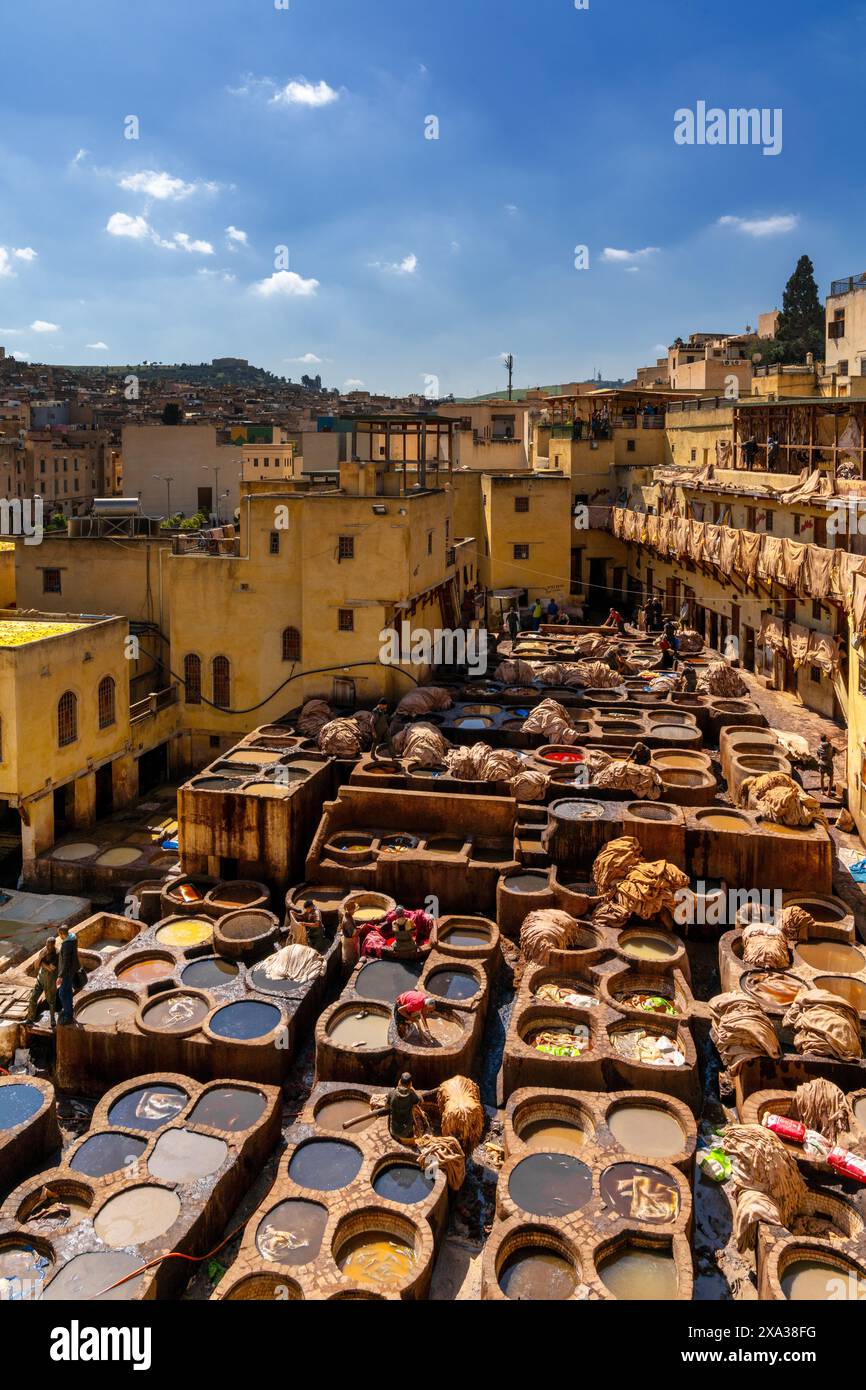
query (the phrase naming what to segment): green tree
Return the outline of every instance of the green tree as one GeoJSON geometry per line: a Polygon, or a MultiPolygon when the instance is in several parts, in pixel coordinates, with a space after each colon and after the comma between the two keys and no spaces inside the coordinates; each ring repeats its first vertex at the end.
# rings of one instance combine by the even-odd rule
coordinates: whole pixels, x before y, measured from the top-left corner
{"type": "Polygon", "coordinates": [[[786,363],[804,363],[807,353],[811,352],[817,360],[824,360],[824,311],[820,301],[812,263],[808,255],[802,255],[786,285],[775,340],[781,356],[777,359],[786,363]]]}

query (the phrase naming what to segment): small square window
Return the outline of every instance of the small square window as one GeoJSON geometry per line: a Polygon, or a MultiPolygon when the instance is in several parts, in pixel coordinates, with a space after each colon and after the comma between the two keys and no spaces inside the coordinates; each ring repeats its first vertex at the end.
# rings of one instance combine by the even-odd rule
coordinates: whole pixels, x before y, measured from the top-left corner
{"type": "Polygon", "coordinates": [[[432,555],[433,551],[433,530],[427,532],[427,554],[428,556],[432,555]]]}
{"type": "Polygon", "coordinates": [[[820,600],[814,599],[812,601],[812,618],[819,621],[822,619],[824,614],[823,605],[820,600]]]}
{"type": "Polygon", "coordinates": [[[61,579],[61,570],[53,568],[49,569],[47,568],[43,570],[43,592],[60,594],[62,592],[61,579]]]}
{"type": "Polygon", "coordinates": [[[636,448],[636,441],[631,439],[626,441],[626,448],[628,452],[635,452],[636,448]]]}
{"type": "Polygon", "coordinates": [[[346,535],[340,535],[338,541],[338,556],[339,560],[343,560],[354,559],[355,555],[354,547],[355,541],[354,536],[346,535]]]}
{"type": "Polygon", "coordinates": [[[354,631],[354,611],[351,609],[338,609],[338,630],[342,632],[350,632],[354,631]]]}
{"type": "Polygon", "coordinates": [[[280,552],[280,536],[278,531],[271,531],[269,534],[269,553],[272,555],[278,555],[280,552]]]}
{"type": "Polygon", "coordinates": [[[822,676],[821,669],[815,666],[810,666],[810,681],[813,683],[820,684],[822,676]]]}
{"type": "Polygon", "coordinates": [[[529,560],[529,544],[524,543],[513,545],[513,558],[516,560],[529,560]]]}
{"type": "Polygon", "coordinates": [[[514,500],[514,508],[515,512],[527,513],[529,510],[529,498],[527,497],[517,496],[514,500]]]}
{"type": "Polygon", "coordinates": [[[774,530],[774,512],[768,508],[765,517],[765,531],[771,534],[774,530]]]}

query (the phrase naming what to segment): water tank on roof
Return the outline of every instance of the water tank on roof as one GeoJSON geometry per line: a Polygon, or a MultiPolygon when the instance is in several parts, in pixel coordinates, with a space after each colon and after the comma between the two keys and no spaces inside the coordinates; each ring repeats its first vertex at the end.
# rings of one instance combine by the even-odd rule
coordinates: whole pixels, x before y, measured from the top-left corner
{"type": "Polygon", "coordinates": [[[140,512],[140,501],[137,497],[131,498],[95,498],[93,504],[93,515],[116,518],[138,516],[140,512]]]}

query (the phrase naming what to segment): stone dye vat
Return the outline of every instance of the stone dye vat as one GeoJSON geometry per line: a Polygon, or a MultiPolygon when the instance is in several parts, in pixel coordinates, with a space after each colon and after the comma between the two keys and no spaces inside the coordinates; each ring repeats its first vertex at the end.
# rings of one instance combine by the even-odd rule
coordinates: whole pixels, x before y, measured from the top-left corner
{"type": "MultiPolygon", "coordinates": [[[[703,1097],[691,1028],[695,1007],[689,987],[684,948],[678,938],[670,937],[673,954],[665,959],[629,959],[613,932],[600,932],[597,951],[555,951],[547,965],[529,965],[524,972],[506,1033],[500,1091],[505,1098],[525,1086],[557,1086],[567,1090],[604,1091],[629,1087],[667,1092],[698,1112],[703,1097]]],[[[654,933],[663,940],[668,933],[654,933]]]]}
{"type": "Polygon", "coordinates": [[[110,1090],[95,1107],[90,1130],[73,1144],[63,1164],[22,1182],[0,1207],[0,1278],[4,1250],[15,1244],[35,1246],[41,1259],[38,1270],[11,1275],[38,1285],[38,1295],[45,1300],[135,1300],[178,1296],[196,1264],[189,1260],[164,1258],[172,1251],[197,1258],[213,1248],[254,1173],[260,1168],[280,1136],[280,1092],[272,1087],[243,1083],[213,1087],[200,1085],[188,1077],[168,1074],[141,1078],[134,1087],[128,1081],[110,1090]]]}
{"type": "Polygon", "coordinates": [[[825,827],[819,824],[788,833],[788,827],[772,827],[751,811],[720,806],[703,808],[686,813],[686,848],[690,862],[690,871],[695,878],[722,879],[731,884],[747,884],[752,888],[779,889],[787,893],[806,892],[829,894],[832,890],[832,843],[825,827]]]}
{"type": "Polygon", "coordinates": [[[427,1298],[435,1253],[447,1220],[448,1190],[443,1171],[427,1178],[414,1146],[390,1138],[386,1118],[370,1114],[370,1100],[378,1088],[328,1083],[316,1085],[298,1121],[290,1128],[274,1185],[249,1220],[236,1259],[214,1291],[214,1300],[378,1298],[410,1300],[427,1298]],[[342,1129],[341,1112],[351,1122],[353,1111],[367,1120],[342,1129]]]}
{"type": "MultiPolygon", "coordinates": [[[[57,1030],[57,1077],[62,1088],[98,1095],[106,1082],[158,1070],[176,1070],[203,1080],[230,1077],[279,1083],[291,1064],[296,1037],[310,1028],[328,988],[339,971],[340,947],[336,943],[322,958],[323,974],[309,982],[267,980],[260,971],[276,930],[276,918],[260,909],[241,909],[229,919],[253,917],[256,934],[252,949],[233,959],[219,952],[221,919],[179,915],[140,929],[127,948],[108,953],[75,998],[76,1027],[57,1030]],[[257,932],[262,920],[268,930],[257,932]]],[[[104,914],[99,929],[107,929],[104,914]]]]}
{"type": "Polygon", "coordinates": [[[239,875],[283,893],[288,884],[301,878],[305,848],[309,843],[326,799],[333,793],[332,760],[319,752],[292,746],[257,747],[247,740],[219,756],[217,763],[236,770],[236,775],[210,766],[177,788],[178,817],[181,827],[181,861],[186,874],[209,875],[224,858],[236,862],[239,875]]]}
{"type": "Polygon", "coordinates": [[[438,947],[421,960],[362,960],[355,968],[340,998],[323,1012],[316,1026],[316,1074],[318,1080],[389,1084],[402,1070],[410,1070],[417,1086],[427,1089],[456,1074],[469,1075],[474,1064],[483,1032],[488,1000],[488,977],[483,965],[473,960],[450,955],[438,947]],[[410,1022],[397,1027],[392,1009],[398,994],[415,989],[438,999],[442,1013],[428,1019],[429,1040],[410,1022]]]}
{"type": "Polygon", "coordinates": [[[509,796],[467,794],[451,795],[436,791],[342,785],[336,800],[327,803],[305,863],[308,881],[341,884],[349,891],[368,891],[384,894],[399,902],[417,903],[434,894],[451,912],[495,916],[496,888],[501,870],[516,867],[513,848],[517,803],[509,796]],[[361,863],[345,863],[345,845],[357,837],[358,844],[369,835],[372,853],[361,863]],[[338,852],[329,854],[328,846],[338,845],[338,852]],[[461,850],[453,848],[459,838],[461,850]]]}
{"type": "Polygon", "coordinates": [[[6,1190],[32,1165],[48,1156],[61,1142],[57,1120],[54,1087],[48,1081],[33,1077],[0,1076],[0,1190],[6,1190]]]}
{"type": "Polygon", "coordinates": [[[482,1298],[486,1300],[642,1299],[689,1300],[692,1290],[690,1178],[697,1137],[694,1119],[686,1107],[672,1098],[640,1090],[601,1096],[576,1091],[524,1088],[513,1093],[506,1111],[504,1138],[506,1159],[497,1184],[496,1219],[482,1257],[482,1298]],[[625,1107],[635,1114],[627,1128],[611,1122],[625,1107]],[[655,1142],[656,1153],[640,1148],[655,1134],[667,1133],[667,1142],[655,1142]]]}

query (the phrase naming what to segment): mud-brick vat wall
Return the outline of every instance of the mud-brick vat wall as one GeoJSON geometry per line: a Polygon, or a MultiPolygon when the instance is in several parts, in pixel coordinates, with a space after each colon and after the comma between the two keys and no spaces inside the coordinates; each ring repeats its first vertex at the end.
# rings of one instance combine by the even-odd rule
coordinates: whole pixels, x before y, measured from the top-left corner
{"type": "Polygon", "coordinates": [[[267,756],[269,749],[242,743],[178,788],[179,849],[182,867],[186,873],[219,876],[227,859],[239,877],[264,881],[279,892],[301,877],[305,852],[321,813],[322,804],[334,791],[332,760],[314,750],[272,746],[273,762],[262,765],[230,760],[252,755],[267,756]]]}
{"type": "Polygon", "coordinates": [[[336,800],[327,804],[306,860],[307,881],[370,889],[390,895],[407,905],[421,905],[430,894],[439,898],[440,911],[493,915],[497,880],[501,869],[517,865],[512,853],[517,804],[513,798],[482,796],[450,796],[424,791],[383,790],[349,785],[342,787],[336,800]],[[347,854],[336,848],[349,831],[368,836],[374,844],[362,855],[347,854]],[[394,851],[381,841],[392,835],[407,835],[419,841],[416,848],[394,851]],[[457,851],[436,848],[436,839],[443,837],[461,842],[457,851]]]}
{"type": "Polygon", "coordinates": [[[32,1295],[47,1300],[88,1301],[151,1261],[160,1261],[103,1297],[112,1301],[175,1297],[197,1266],[188,1259],[166,1258],[172,1252],[200,1258],[212,1249],[232,1212],[279,1139],[281,1100],[279,1090],[262,1085],[222,1082],[202,1087],[185,1076],[170,1073],[141,1077],[110,1089],[95,1109],[89,1131],[75,1142],[62,1164],[22,1183],[0,1207],[0,1275],[28,1281],[32,1295]]]}
{"type": "Polygon", "coordinates": [[[444,947],[431,952],[424,960],[366,960],[358,964],[339,999],[323,1012],[316,1025],[316,1073],[318,1081],[354,1081],[391,1085],[402,1071],[409,1070],[416,1085],[428,1089],[454,1075],[468,1075],[474,1067],[483,1033],[488,1001],[488,978],[485,965],[496,960],[496,945],[491,933],[487,961],[474,961],[449,954],[444,947]],[[409,989],[419,989],[440,1001],[444,1014],[429,1021],[433,1043],[423,1042],[414,1024],[404,1024],[402,1036],[393,1018],[393,1004],[398,995],[409,989]],[[464,1006],[457,1010],[450,1006],[454,1001],[464,1006]]]}
{"type": "Polygon", "coordinates": [[[276,943],[277,917],[257,909],[217,919],[189,916],[162,920],[141,930],[130,920],[101,913],[76,929],[84,957],[96,956],[99,963],[74,1001],[75,1025],[57,1032],[57,1081],[65,1089],[98,1095],[104,1083],[153,1071],[176,1070],[203,1080],[228,1077],[280,1084],[290,1067],[297,1039],[309,1031],[331,983],[339,971],[340,945],[335,942],[324,957],[325,974],[307,984],[265,980],[257,968],[276,943]],[[250,918],[250,930],[260,933],[253,955],[228,954],[246,943],[226,938],[217,956],[214,943],[243,916],[250,918]],[[195,980],[204,969],[208,983],[199,986],[195,980]],[[172,945],[168,937],[190,943],[172,945]]]}
{"type": "Polygon", "coordinates": [[[572,1090],[524,1088],[512,1094],[506,1112],[504,1140],[506,1160],[498,1178],[495,1221],[482,1258],[482,1296],[483,1300],[661,1298],[689,1301],[693,1282],[690,1242],[692,1215],[690,1179],[696,1142],[695,1121],[686,1107],[670,1097],[638,1089],[601,1096],[572,1090]]]}
{"type": "Polygon", "coordinates": [[[60,1146],[61,1140],[57,1119],[54,1089],[49,1081],[27,1076],[0,1076],[0,1192],[5,1191],[26,1171],[60,1146]]]}
{"type": "Polygon", "coordinates": [[[736,926],[719,939],[719,971],[722,991],[742,989],[756,999],[770,1016],[778,1021],[801,989],[820,988],[836,994],[858,1008],[862,1019],[866,1020],[866,948],[856,942],[854,917],[844,900],[831,897],[792,894],[783,896],[783,906],[797,905],[813,916],[814,926],[805,929],[796,943],[789,947],[790,962],[782,969],[770,969],[745,964],[743,932],[750,920],[774,921],[773,906],[744,904],[738,911],[736,926]]]}
{"type": "Polygon", "coordinates": [[[447,1217],[448,1193],[444,1171],[426,1172],[415,1147],[390,1137],[386,1116],[375,1118],[370,1114],[370,1101],[382,1088],[328,1082],[316,1086],[297,1123],[291,1128],[274,1185],[248,1223],[237,1258],[212,1295],[216,1300],[426,1299],[435,1256],[447,1217]],[[346,1118],[364,1114],[362,1123],[343,1129],[346,1118]]]}
{"type": "Polygon", "coordinates": [[[521,981],[506,1034],[501,1079],[504,1098],[525,1086],[554,1086],[591,1091],[644,1088],[667,1092],[698,1112],[703,1099],[692,1027],[695,1007],[689,986],[688,960],[682,940],[670,933],[641,924],[618,931],[597,929],[586,923],[573,949],[552,952],[547,964],[528,966],[521,981]],[[683,1061],[658,1064],[625,1056],[617,1039],[641,1029],[655,1036],[668,1038],[683,1061]],[[537,1050],[538,1034],[552,1030],[569,1033],[585,1040],[579,1057],[537,1050]],[[665,999],[673,1012],[654,1012],[630,1003],[635,995],[665,999]],[[570,1004],[567,996],[591,998],[591,1003],[570,1004]],[[655,950],[655,959],[647,959],[646,952],[655,950]]]}

